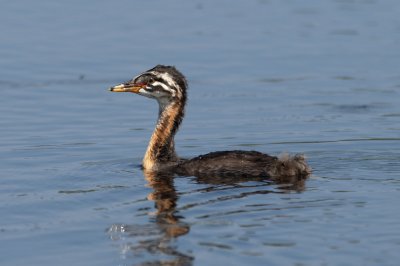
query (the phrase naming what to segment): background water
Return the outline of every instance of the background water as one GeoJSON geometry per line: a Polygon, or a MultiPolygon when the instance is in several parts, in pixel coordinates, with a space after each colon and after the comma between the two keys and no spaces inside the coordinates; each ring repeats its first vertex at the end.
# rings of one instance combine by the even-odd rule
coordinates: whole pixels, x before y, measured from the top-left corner
{"type": "Polygon", "coordinates": [[[399,191],[400,187],[400,3],[396,0],[340,0],[310,1],[291,0],[211,1],[70,1],[2,1],[0,11],[0,161],[0,265],[370,265],[396,265],[400,259],[399,191]],[[157,115],[157,103],[135,95],[111,94],[106,89],[160,63],[175,65],[187,76],[190,86],[187,115],[176,141],[179,154],[187,157],[222,149],[254,149],[276,155],[284,151],[305,153],[315,172],[305,183],[283,185],[258,180],[201,180],[194,177],[160,178],[145,177],[139,166],[157,115]]]}

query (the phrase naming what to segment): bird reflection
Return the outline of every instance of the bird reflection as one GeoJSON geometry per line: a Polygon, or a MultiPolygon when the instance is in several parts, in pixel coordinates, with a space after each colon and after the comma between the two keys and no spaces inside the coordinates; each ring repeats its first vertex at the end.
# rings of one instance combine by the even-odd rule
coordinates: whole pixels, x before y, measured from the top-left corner
{"type": "MultiPolygon", "coordinates": [[[[184,221],[184,217],[179,214],[178,201],[179,197],[174,185],[174,178],[177,178],[172,173],[149,171],[144,170],[144,175],[148,185],[152,190],[147,197],[148,200],[154,201],[155,207],[154,219],[150,222],[144,225],[122,225],[114,224],[109,230],[112,239],[119,240],[114,236],[119,233],[131,238],[136,238],[137,242],[127,244],[124,248],[124,253],[132,253],[141,257],[145,254],[150,255],[151,259],[146,257],[146,261],[138,265],[192,265],[195,259],[192,253],[182,251],[182,247],[177,247],[175,239],[183,236],[189,233],[190,229],[190,225],[184,221]]],[[[286,179],[282,179],[278,182],[265,180],[265,178],[248,178],[242,177],[230,178],[214,176],[203,176],[195,176],[195,181],[200,184],[207,184],[208,186],[204,191],[209,192],[222,189],[230,189],[241,185],[241,183],[252,181],[258,181],[254,187],[253,191],[242,192],[238,195],[234,194],[220,200],[231,200],[256,194],[299,192],[304,190],[305,186],[305,179],[291,176],[286,179]],[[275,188],[267,189],[271,185],[275,188]]]]}
{"type": "Polygon", "coordinates": [[[153,191],[148,194],[147,199],[155,202],[155,214],[154,222],[143,225],[122,225],[114,224],[108,230],[110,235],[113,240],[119,240],[118,233],[139,239],[136,244],[128,243],[123,249],[123,253],[131,252],[135,255],[143,255],[144,252],[152,256],[153,260],[147,260],[140,265],[171,265],[182,266],[191,265],[195,257],[178,250],[173,240],[188,233],[190,229],[190,225],[183,221],[183,217],[178,214],[177,208],[178,195],[174,185],[174,176],[170,174],[151,171],[144,171],[144,175],[149,185],[153,191]]]}
{"type": "Polygon", "coordinates": [[[174,186],[174,177],[170,175],[163,174],[151,171],[144,171],[145,176],[149,187],[153,188],[153,192],[150,193],[147,198],[155,202],[156,214],[156,221],[164,230],[165,236],[170,238],[173,237],[178,237],[187,234],[189,231],[189,227],[187,224],[180,222],[181,216],[179,216],[176,209],[178,197],[176,190],[174,186]]]}

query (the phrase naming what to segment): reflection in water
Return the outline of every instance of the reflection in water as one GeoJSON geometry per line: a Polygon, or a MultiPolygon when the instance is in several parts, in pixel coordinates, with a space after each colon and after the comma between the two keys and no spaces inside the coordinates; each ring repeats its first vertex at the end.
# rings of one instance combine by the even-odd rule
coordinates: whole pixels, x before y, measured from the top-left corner
{"type": "Polygon", "coordinates": [[[148,199],[155,201],[155,206],[157,210],[157,214],[156,218],[157,224],[161,225],[165,230],[165,235],[170,238],[171,237],[178,237],[185,234],[189,233],[189,226],[183,223],[178,222],[181,217],[177,215],[176,207],[178,198],[176,190],[173,183],[173,176],[167,175],[158,174],[154,172],[145,171],[145,175],[150,187],[151,187],[155,190],[148,195],[148,199]]]}
{"type": "MultiPolygon", "coordinates": [[[[148,200],[154,201],[156,210],[155,219],[144,225],[127,225],[115,224],[110,227],[108,231],[112,240],[118,241],[121,234],[136,239],[135,243],[130,243],[124,246],[124,253],[132,252],[134,256],[141,257],[144,255],[150,255],[151,259],[147,259],[140,265],[192,265],[194,260],[194,256],[178,250],[178,248],[174,243],[174,239],[188,234],[190,230],[190,225],[184,222],[184,217],[179,215],[179,209],[177,205],[179,197],[174,185],[174,175],[170,173],[160,173],[148,171],[143,171],[149,186],[154,190],[147,196],[148,200]]],[[[210,185],[205,192],[209,192],[217,190],[221,190],[221,185],[227,189],[236,188],[238,184],[251,181],[259,181],[263,187],[273,185],[277,186],[278,191],[274,190],[270,190],[260,189],[260,185],[254,186],[254,191],[241,192],[233,194],[229,196],[218,199],[220,201],[230,200],[244,197],[255,194],[284,193],[295,191],[299,192],[304,190],[305,179],[292,177],[284,178],[274,182],[266,180],[262,178],[233,178],[210,176],[196,177],[196,183],[210,185]]],[[[205,203],[191,204],[192,208],[205,203]]]]}
{"type": "Polygon", "coordinates": [[[179,220],[184,218],[179,216],[176,208],[178,197],[176,190],[173,183],[174,180],[172,175],[157,173],[155,172],[143,171],[149,186],[154,190],[148,195],[148,199],[154,201],[156,210],[155,221],[146,225],[118,225],[114,224],[109,230],[112,239],[119,233],[123,233],[131,237],[145,237],[144,240],[138,241],[138,244],[131,244],[124,248],[138,255],[145,252],[158,257],[161,255],[163,258],[156,262],[150,262],[159,265],[192,265],[193,257],[178,251],[172,242],[173,239],[188,233],[190,228],[188,224],[179,220]]]}

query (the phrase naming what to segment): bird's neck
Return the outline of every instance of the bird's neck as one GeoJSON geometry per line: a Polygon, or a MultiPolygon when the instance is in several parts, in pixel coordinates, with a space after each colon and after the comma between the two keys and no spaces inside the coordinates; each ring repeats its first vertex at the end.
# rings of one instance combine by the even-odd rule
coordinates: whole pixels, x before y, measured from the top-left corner
{"type": "Polygon", "coordinates": [[[152,135],[143,160],[143,168],[149,170],[157,170],[162,165],[172,164],[177,162],[178,158],[175,151],[174,137],[181,123],[184,113],[184,104],[177,102],[173,102],[166,104],[162,102],[159,102],[159,115],[156,127],[152,135]]]}

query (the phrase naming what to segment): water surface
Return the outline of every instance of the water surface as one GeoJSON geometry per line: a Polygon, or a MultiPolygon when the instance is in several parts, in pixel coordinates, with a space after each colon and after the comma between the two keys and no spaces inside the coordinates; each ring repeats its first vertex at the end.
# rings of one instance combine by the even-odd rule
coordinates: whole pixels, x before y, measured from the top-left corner
{"type": "Polygon", "coordinates": [[[0,198],[0,265],[222,265],[396,265],[400,258],[399,194],[400,150],[400,77],[399,70],[400,20],[398,14],[400,4],[396,1],[293,1],[196,1],[148,1],[143,3],[98,1],[40,2],[8,2],[1,7],[0,78],[0,157],[1,161],[0,198]],[[190,86],[186,118],[176,140],[179,155],[188,157],[216,150],[233,149],[257,150],[277,155],[283,152],[305,153],[314,171],[312,177],[305,182],[278,184],[265,180],[200,179],[193,177],[148,176],[140,168],[140,163],[155,122],[158,109],[156,103],[138,96],[108,93],[107,88],[127,79],[159,63],[176,65],[188,78],[190,86]]]}

